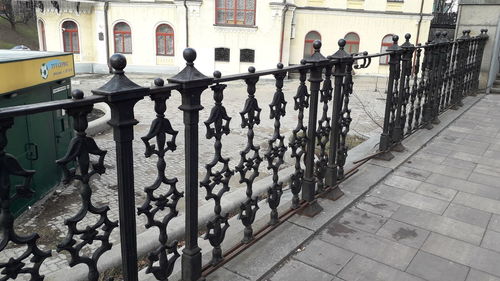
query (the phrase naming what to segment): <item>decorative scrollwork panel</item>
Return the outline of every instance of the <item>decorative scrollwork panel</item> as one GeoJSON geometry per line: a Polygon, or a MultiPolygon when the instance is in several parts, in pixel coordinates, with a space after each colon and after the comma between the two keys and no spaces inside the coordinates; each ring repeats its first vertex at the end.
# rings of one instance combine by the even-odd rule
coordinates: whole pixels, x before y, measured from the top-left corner
{"type": "MultiPolygon", "coordinates": [[[[146,199],[142,206],[138,210],[138,214],[144,214],[147,218],[146,228],[156,227],[159,231],[159,238],[160,246],[148,254],[148,267],[145,273],[151,273],[159,280],[167,280],[172,273],[175,262],[180,256],[178,249],[178,241],[169,241],[168,237],[167,228],[170,221],[178,215],[177,206],[179,199],[183,197],[183,193],[178,191],[176,184],[179,179],[167,177],[166,172],[167,165],[165,158],[168,151],[172,152],[176,150],[176,138],[178,131],[174,130],[169,120],[165,118],[165,114],[167,107],[166,102],[170,97],[170,91],[163,93],[153,94],[151,97],[155,104],[156,117],[153,121],[147,135],[141,138],[146,147],[145,156],[147,159],[153,155],[157,155],[157,176],[154,182],[150,186],[145,187],[146,199]],[[156,139],[156,144],[149,144],[152,139],[156,139]],[[158,265],[154,264],[158,261],[158,265]]],[[[154,82],[157,87],[163,86],[164,80],[157,78],[154,82]]]]}
{"type": "Polygon", "coordinates": [[[6,133],[8,129],[12,127],[13,119],[4,119],[0,121],[0,203],[1,207],[0,212],[1,240],[0,238],[0,251],[4,251],[11,242],[17,245],[25,246],[26,250],[20,255],[16,257],[10,257],[8,261],[0,263],[0,280],[2,281],[19,278],[17,277],[29,275],[31,281],[40,281],[44,279],[44,275],[40,275],[40,267],[46,258],[51,256],[51,251],[44,251],[37,246],[37,240],[41,237],[36,233],[25,236],[18,235],[14,229],[14,217],[10,210],[11,204],[19,199],[30,198],[35,192],[30,187],[32,178],[35,172],[31,170],[25,170],[20,164],[14,156],[5,152],[5,148],[7,144],[7,138],[6,133]],[[23,177],[23,183],[15,186],[15,195],[11,197],[11,188],[10,177],[13,176],[23,177]]]}
{"type": "MultiPolygon", "coordinates": [[[[73,117],[76,136],[71,140],[68,151],[64,157],[55,162],[63,169],[64,175],[63,182],[68,183],[77,179],[80,183],[80,192],[82,204],[81,208],[77,214],[72,217],[65,220],[68,230],[66,237],[57,247],[57,252],[66,251],[70,252],[71,258],[69,264],[72,267],[79,264],[85,264],[89,269],[88,280],[95,281],[99,279],[99,273],[97,269],[97,264],[99,259],[102,254],[111,249],[112,245],[109,241],[109,237],[114,228],[118,227],[118,223],[110,221],[107,215],[109,209],[108,205],[99,207],[94,205],[91,200],[92,192],[89,182],[91,177],[96,174],[101,174],[105,173],[104,159],[106,151],[99,149],[94,140],[86,135],[85,131],[88,126],[87,115],[92,111],[92,106],[67,110],[68,114],[73,117]],[[79,228],[78,223],[85,219],[89,213],[99,217],[95,223],[84,228],[79,228]],[[82,251],[83,248],[96,242],[100,240],[101,244],[91,255],[87,256],[82,251]],[[91,163],[90,159],[90,155],[96,155],[99,157],[97,163],[91,163]],[[67,168],[74,162],[78,163],[78,171],[74,168],[67,168]]],[[[83,99],[83,93],[79,90],[75,90],[71,93],[74,99],[83,99]]]]}
{"type": "MultiPolygon", "coordinates": [[[[259,77],[247,78],[246,80],[248,96],[244,108],[240,113],[242,121],[241,126],[243,128],[247,127],[247,144],[244,150],[240,152],[241,157],[239,164],[235,167],[235,171],[239,172],[240,176],[240,183],[246,183],[246,194],[247,198],[245,202],[241,203],[238,219],[240,219],[245,227],[242,243],[247,243],[253,240],[253,231],[252,227],[258,208],[258,198],[253,198],[253,183],[255,179],[259,174],[259,167],[262,160],[259,154],[260,147],[254,144],[254,126],[260,124],[260,114],[261,110],[255,97],[256,87],[259,77]]],[[[255,68],[250,67],[248,72],[253,73],[255,72],[255,68]]]]}
{"type": "MultiPolygon", "coordinates": [[[[214,199],[215,204],[214,209],[215,217],[207,222],[207,231],[204,238],[208,240],[213,247],[211,264],[214,265],[223,260],[221,244],[224,239],[226,231],[229,227],[228,218],[228,214],[221,214],[222,210],[221,201],[223,194],[229,191],[229,181],[234,173],[229,166],[229,158],[224,158],[221,152],[222,148],[222,144],[221,140],[223,135],[228,135],[230,131],[229,123],[231,119],[227,114],[225,107],[222,104],[223,96],[223,92],[226,87],[226,84],[217,84],[211,87],[214,93],[215,106],[212,109],[208,120],[204,122],[207,131],[206,136],[207,139],[215,138],[214,147],[214,157],[211,162],[205,166],[206,170],[205,178],[199,184],[207,190],[206,200],[214,199]],[[223,167],[216,169],[219,163],[223,167]],[[216,190],[220,185],[220,188],[217,192],[216,190]]],[[[217,78],[221,78],[221,73],[217,71],[213,74],[217,78]]]]}
{"type": "Polygon", "coordinates": [[[326,149],[329,142],[330,130],[331,132],[330,118],[328,115],[329,108],[328,104],[331,102],[333,89],[331,79],[333,64],[331,64],[325,67],[325,78],[322,87],[320,91],[320,101],[323,105],[321,118],[318,120],[318,124],[316,132],[316,142],[319,147],[319,153],[317,161],[315,161],[315,172],[317,180],[317,192],[320,193],[324,191],[325,187],[325,177],[326,169],[328,162],[328,153],[326,149]]]}
{"type": "MultiPolygon", "coordinates": [[[[280,132],[280,127],[281,125],[280,120],[286,113],[285,109],[287,103],[284,98],[284,94],[282,90],[283,86],[283,81],[286,75],[286,72],[279,72],[281,73],[274,74],[276,82],[276,91],[273,97],[273,99],[270,105],[270,119],[274,119],[274,134],[268,142],[269,150],[265,155],[268,165],[267,169],[272,170],[273,176],[273,181],[272,186],[268,188],[267,198],[271,211],[269,224],[273,225],[279,222],[277,207],[279,206],[282,194],[283,183],[279,181],[278,171],[280,167],[284,162],[284,155],[287,149],[287,148],[284,144],[284,137],[280,132]]],[[[277,68],[281,69],[283,68],[283,64],[279,63],[277,68]]]]}
{"type": "Polygon", "coordinates": [[[301,165],[304,159],[305,151],[307,143],[307,128],[304,124],[304,111],[309,105],[309,93],[305,82],[307,77],[308,70],[300,70],[300,84],[294,97],[294,110],[298,110],[297,126],[292,132],[292,137],[289,145],[291,149],[291,157],[295,159],[295,170],[291,177],[290,187],[293,195],[292,202],[292,208],[295,209],[299,207],[299,194],[301,190],[304,174],[304,170],[301,165]]]}

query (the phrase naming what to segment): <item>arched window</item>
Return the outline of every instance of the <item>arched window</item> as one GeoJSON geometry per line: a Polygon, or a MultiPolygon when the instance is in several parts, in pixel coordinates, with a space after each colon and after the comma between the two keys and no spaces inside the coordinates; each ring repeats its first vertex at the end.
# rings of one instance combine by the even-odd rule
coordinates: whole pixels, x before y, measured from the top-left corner
{"type": "Polygon", "coordinates": [[[65,52],[79,53],[80,51],[79,47],[78,28],[77,24],[73,21],[66,21],[62,23],[63,43],[63,47],[65,52]]]}
{"type": "Polygon", "coordinates": [[[346,42],[345,51],[352,54],[354,53],[358,53],[359,52],[359,48],[360,40],[359,35],[353,32],[349,32],[351,33],[346,34],[344,38],[346,42]]]}
{"type": "Polygon", "coordinates": [[[119,53],[130,54],[132,53],[132,42],[131,31],[130,26],[126,23],[122,22],[118,22],[114,27],[113,34],[114,32],[115,53],[119,53]]]}
{"type": "MultiPolygon", "coordinates": [[[[385,36],[384,35],[381,46],[381,51],[379,52],[383,53],[386,52],[387,48],[391,46],[392,46],[393,42],[392,39],[393,35],[391,34],[389,34],[385,36]]],[[[388,55],[384,56],[381,56],[380,59],[379,63],[383,65],[385,65],[389,63],[389,60],[390,56],[388,55]]]]}
{"type": "Polygon", "coordinates": [[[256,0],[215,0],[216,16],[216,24],[244,25],[250,26],[254,26],[255,24],[256,4],[256,0]]]}
{"type": "Polygon", "coordinates": [[[306,34],[304,48],[304,58],[309,57],[314,53],[314,51],[313,42],[316,40],[321,40],[321,36],[318,32],[314,31],[311,31],[306,34]]]}
{"type": "Polygon", "coordinates": [[[39,50],[42,51],[47,51],[45,34],[45,30],[44,23],[42,20],[38,20],[39,41],[40,47],[39,45],[39,50]]]}
{"type": "Polygon", "coordinates": [[[173,56],[174,54],[174,32],[171,26],[167,24],[162,24],[157,27],[156,32],[156,53],[157,55],[168,56],[173,56]]]}

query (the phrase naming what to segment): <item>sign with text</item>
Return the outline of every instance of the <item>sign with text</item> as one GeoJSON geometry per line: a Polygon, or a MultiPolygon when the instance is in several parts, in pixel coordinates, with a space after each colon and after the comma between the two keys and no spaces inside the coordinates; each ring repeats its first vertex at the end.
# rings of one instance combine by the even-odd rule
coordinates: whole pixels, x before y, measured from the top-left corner
{"type": "Polygon", "coordinates": [[[0,63],[0,77],[2,77],[2,81],[0,84],[0,94],[9,93],[18,90],[70,77],[75,75],[73,55],[72,54],[21,60],[16,60],[0,63]]]}

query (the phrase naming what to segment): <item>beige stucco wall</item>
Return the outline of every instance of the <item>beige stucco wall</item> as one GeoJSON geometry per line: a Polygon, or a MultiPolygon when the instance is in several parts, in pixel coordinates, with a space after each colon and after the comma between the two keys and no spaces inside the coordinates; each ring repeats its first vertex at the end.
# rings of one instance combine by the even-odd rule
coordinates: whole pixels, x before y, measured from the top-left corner
{"type": "Polygon", "coordinates": [[[45,31],[47,50],[50,51],[63,51],[62,28],[62,23],[67,20],[72,20],[77,24],[79,32],[79,41],[80,53],[74,56],[76,62],[95,62],[95,40],[97,40],[97,35],[95,35],[95,29],[93,24],[94,20],[94,13],[85,13],[79,14],[67,12],[56,13],[55,11],[47,10],[44,12],[38,12],[37,15],[38,19],[43,21],[45,26],[45,31]]]}
{"type": "Polygon", "coordinates": [[[457,26],[457,37],[461,36],[463,30],[470,29],[471,31],[471,36],[475,36],[479,34],[481,29],[486,28],[488,31],[489,39],[486,44],[483,56],[481,68],[480,82],[479,87],[482,89],[490,87],[493,82],[493,78],[496,73],[497,69],[493,69],[490,74],[491,67],[498,68],[498,63],[494,61],[498,59],[498,49],[500,48],[498,40],[500,31],[499,29],[500,23],[500,3],[496,4],[481,4],[486,1],[477,1],[478,4],[474,4],[460,5],[457,26]],[[490,84],[487,85],[489,79],[490,84]]]}
{"type": "MultiPolygon", "coordinates": [[[[383,15],[349,12],[335,12],[313,11],[297,10],[297,22],[302,23],[296,25],[296,34],[295,38],[291,40],[291,46],[290,63],[294,64],[298,64],[303,57],[305,36],[310,31],[314,30],[320,33],[323,45],[322,50],[323,55],[332,55],[338,48],[338,40],[350,32],[354,32],[358,34],[360,38],[360,51],[367,51],[370,53],[376,53],[380,52],[382,38],[388,34],[396,34],[400,36],[399,44],[404,43],[404,35],[409,32],[412,36],[411,43],[416,44],[415,39],[417,32],[419,16],[383,15]]],[[[388,65],[379,65],[379,60],[375,58],[367,69],[359,70],[358,73],[368,73],[372,74],[377,73],[384,74],[388,73],[388,65]]],[[[428,16],[422,23],[419,38],[419,42],[425,42],[428,32],[430,24],[430,20],[428,16]]]]}
{"type": "MultiPolygon", "coordinates": [[[[198,57],[195,64],[204,74],[211,75],[214,70],[219,70],[224,74],[245,73],[250,65],[255,66],[259,70],[273,68],[281,61],[284,65],[300,63],[303,54],[305,33],[316,29],[322,36],[324,55],[330,55],[337,49],[337,41],[349,32],[357,32],[361,39],[360,50],[375,53],[380,52],[380,43],[384,35],[392,33],[402,36],[408,32],[415,36],[419,19],[420,0],[397,3],[391,8],[387,8],[387,0],[362,1],[358,0],[288,0],[287,5],[275,0],[257,0],[256,25],[252,27],[228,26],[215,25],[215,1],[188,1],[189,39],[189,47],[197,49],[198,57]],[[230,62],[214,62],[214,50],[218,47],[230,48],[230,62]],[[255,63],[240,63],[240,49],[255,49],[255,63]],[[362,5],[365,10],[344,10],[350,5],[362,5]],[[282,55],[280,55],[283,20],[284,24],[282,55]]],[[[146,0],[139,2],[130,3],[110,2],[108,14],[109,53],[114,54],[113,26],[121,20],[131,25],[133,52],[126,55],[129,70],[141,72],[163,72],[166,67],[175,72],[184,66],[182,51],[186,47],[185,12],[184,1],[155,2],[146,0]],[[175,30],[175,56],[156,56],[155,30],[160,23],[167,23],[175,30]]],[[[62,13],[58,14],[52,10],[37,14],[45,23],[48,50],[62,51],[62,38],[60,26],[64,19],[72,19],[78,24],[79,30],[81,54],[76,56],[77,63],[94,65],[87,69],[106,69],[106,54],[105,41],[98,41],[98,33],[104,31],[104,4],[100,2],[92,2],[93,7],[88,14],[62,13]]],[[[387,66],[379,66],[377,58],[369,68],[359,72],[366,73],[387,73],[387,66]]],[[[421,27],[420,42],[424,41],[428,33],[430,16],[424,15],[421,27]]],[[[432,1],[425,0],[424,13],[429,13],[432,8],[432,1]]]]}
{"type": "MultiPolygon", "coordinates": [[[[215,25],[215,1],[204,1],[199,9],[199,13],[191,15],[189,19],[190,33],[190,46],[196,49],[198,53],[198,63],[200,69],[211,74],[214,69],[220,70],[223,74],[246,72],[249,66],[254,65],[256,69],[266,69],[275,67],[280,60],[279,56],[280,48],[282,13],[283,5],[270,5],[271,0],[259,0],[256,7],[257,9],[255,23],[255,27],[244,27],[215,25]],[[221,47],[230,48],[230,62],[214,62],[214,48],[221,47]],[[239,50],[245,48],[255,50],[255,63],[240,63],[240,57],[239,50]]],[[[286,58],[283,63],[288,63],[286,58]]]]}
{"type": "Polygon", "coordinates": [[[294,3],[298,6],[303,7],[307,6],[314,7],[327,7],[335,9],[344,9],[348,8],[353,9],[362,9],[370,11],[396,11],[406,13],[419,13],[422,2],[424,2],[423,13],[432,13],[433,4],[433,0],[415,0],[405,1],[400,3],[390,2],[386,0],[348,0],[344,1],[334,0],[295,0],[294,3]]]}
{"type": "Polygon", "coordinates": [[[128,65],[154,65],[158,64],[167,65],[175,65],[179,63],[179,56],[156,56],[156,39],[155,34],[157,26],[163,23],[169,24],[174,30],[174,54],[182,54],[182,50],[186,47],[182,43],[181,36],[183,28],[178,24],[178,9],[175,4],[163,3],[135,3],[132,5],[128,3],[110,3],[108,14],[108,30],[110,38],[110,49],[113,54],[115,49],[113,35],[114,25],[120,22],[125,22],[130,26],[132,34],[132,54],[126,54],[128,65]]]}

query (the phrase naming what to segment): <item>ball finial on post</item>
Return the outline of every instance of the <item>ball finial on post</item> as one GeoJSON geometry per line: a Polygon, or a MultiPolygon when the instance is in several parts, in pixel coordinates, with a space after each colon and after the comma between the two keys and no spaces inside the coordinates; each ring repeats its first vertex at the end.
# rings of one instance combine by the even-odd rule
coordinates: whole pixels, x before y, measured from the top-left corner
{"type": "Polygon", "coordinates": [[[115,70],[114,72],[115,74],[119,74],[123,73],[124,68],[126,67],[127,63],[126,57],[122,54],[118,54],[118,53],[112,55],[109,60],[110,66],[115,70]]]}
{"type": "Polygon", "coordinates": [[[406,33],[405,36],[406,42],[410,42],[409,41],[411,38],[411,34],[410,33],[406,33]]]}
{"type": "Polygon", "coordinates": [[[188,65],[193,65],[193,63],[196,59],[197,55],[196,51],[192,48],[186,48],[183,52],[183,56],[186,61],[188,65]]]}
{"type": "Polygon", "coordinates": [[[84,96],[84,92],[82,90],[78,89],[75,89],[71,91],[71,95],[73,99],[78,100],[83,99],[84,96]]]}
{"type": "Polygon", "coordinates": [[[161,78],[158,78],[154,79],[154,85],[158,87],[163,87],[164,85],[164,80],[161,78]]]}
{"type": "Polygon", "coordinates": [[[213,77],[219,79],[217,78],[221,78],[222,75],[220,71],[216,70],[213,72],[213,77]]]}
{"type": "Polygon", "coordinates": [[[320,52],[320,50],[322,46],[322,42],[319,40],[315,40],[313,43],[313,47],[315,50],[315,52],[320,52]]]}
{"type": "Polygon", "coordinates": [[[346,44],[346,40],[344,39],[339,39],[338,41],[338,45],[341,50],[343,50],[346,44]]]}
{"type": "Polygon", "coordinates": [[[397,35],[393,35],[392,39],[394,44],[397,44],[399,39],[399,36],[397,35]]]}
{"type": "Polygon", "coordinates": [[[248,68],[248,72],[251,73],[255,73],[256,70],[255,67],[251,66],[248,68]]]}

